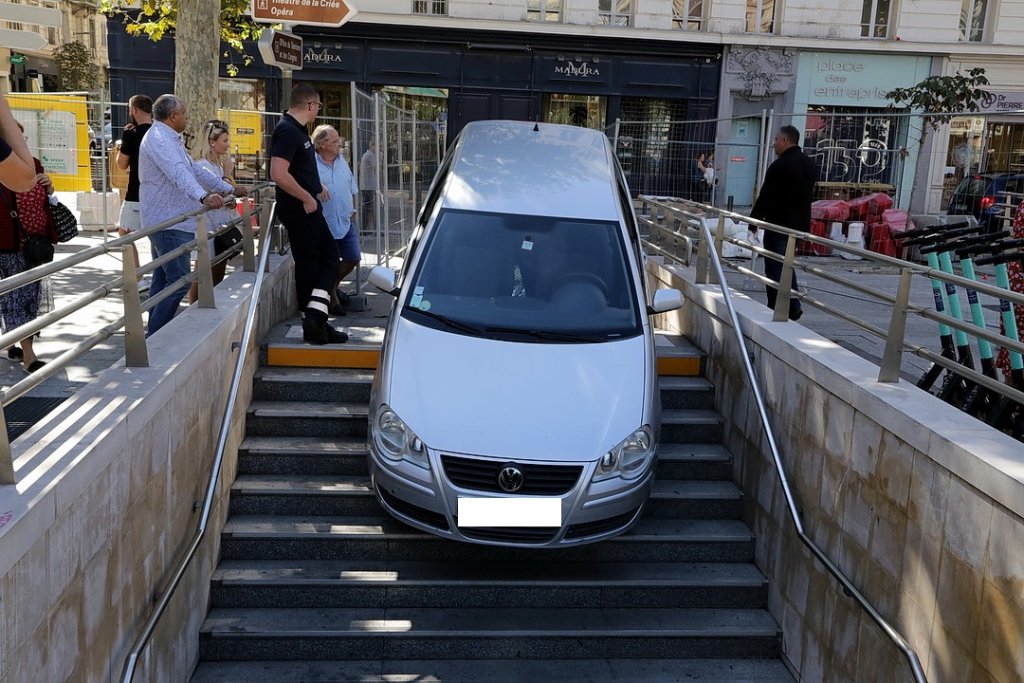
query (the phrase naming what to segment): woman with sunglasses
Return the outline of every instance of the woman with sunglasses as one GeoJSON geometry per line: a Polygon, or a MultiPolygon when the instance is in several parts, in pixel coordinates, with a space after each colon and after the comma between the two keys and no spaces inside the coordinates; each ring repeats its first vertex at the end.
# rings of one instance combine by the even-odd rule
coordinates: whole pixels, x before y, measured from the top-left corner
{"type": "MultiPolygon", "coordinates": [[[[226,181],[233,186],[232,194],[237,197],[246,196],[247,190],[237,185],[234,178],[234,162],[229,154],[230,142],[228,126],[224,121],[213,119],[205,123],[201,131],[200,142],[195,156],[196,164],[226,181]]],[[[238,217],[232,201],[220,209],[213,209],[207,213],[207,231],[211,232],[238,217]]],[[[213,285],[219,284],[225,276],[227,261],[223,260],[212,267],[213,285]]],[[[193,281],[189,293],[189,304],[194,303],[198,298],[198,281],[193,281]]],[[[211,258],[216,256],[212,238],[209,242],[211,258]]]]}

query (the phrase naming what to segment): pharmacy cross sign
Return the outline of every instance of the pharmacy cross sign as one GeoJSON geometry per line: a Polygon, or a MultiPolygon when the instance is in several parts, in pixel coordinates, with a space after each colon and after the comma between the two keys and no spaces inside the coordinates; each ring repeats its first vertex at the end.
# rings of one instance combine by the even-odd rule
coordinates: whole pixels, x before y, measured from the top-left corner
{"type": "Polygon", "coordinates": [[[357,11],[351,0],[251,0],[250,13],[255,22],[292,25],[297,24],[305,25],[338,27],[356,15],[357,11]]]}

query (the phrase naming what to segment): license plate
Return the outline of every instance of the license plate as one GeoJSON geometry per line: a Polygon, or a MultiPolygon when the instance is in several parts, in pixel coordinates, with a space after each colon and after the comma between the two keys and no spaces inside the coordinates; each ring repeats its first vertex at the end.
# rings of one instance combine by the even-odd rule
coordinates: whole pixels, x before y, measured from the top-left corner
{"type": "Polygon", "coordinates": [[[560,498],[536,497],[489,498],[460,498],[458,500],[458,527],[550,527],[557,528],[562,526],[561,503],[560,498]]]}

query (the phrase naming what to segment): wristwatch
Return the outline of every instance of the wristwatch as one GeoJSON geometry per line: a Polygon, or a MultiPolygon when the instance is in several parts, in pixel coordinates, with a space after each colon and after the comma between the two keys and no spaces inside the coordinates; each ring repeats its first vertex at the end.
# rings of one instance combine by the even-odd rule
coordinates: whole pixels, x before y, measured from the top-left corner
{"type": "Polygon", "coordinates": [[[205,199],[209,197],[209,196],[214,193],[205,193],[199,200],[200,205],[205,203],[205,199]]]}

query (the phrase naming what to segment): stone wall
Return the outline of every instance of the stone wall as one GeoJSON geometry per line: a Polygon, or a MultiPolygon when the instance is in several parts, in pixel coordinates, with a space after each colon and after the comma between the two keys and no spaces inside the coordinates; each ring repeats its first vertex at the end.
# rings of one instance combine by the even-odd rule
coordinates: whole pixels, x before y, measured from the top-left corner
{"type": "MultiPolygon", "coordinates": [[[[154,593],[170,573],[172,564],[191,539],[200,513],[194,504],[203,499],[235,359],[231,344],[240,340],[256,274],[236,271],[215,289],[218,309],[189,308],[149,341],[149,368],[113,367],[76,393],[13,444],[18,485],[0,488],[0,671],[0,683],[106,682],[118,680],[128,648],[151,610],[154,593]]],[[[272,257],[272,272],[266,274],[253,343],[246,351],[246,371],[235,408],[217,500],[208,533],[138,668],[135,681],[176,683],[189,678],[197,658],[199,625],[205,617],[210,578],[215,563],[246,410],[250,401],[252,373],[259,361],[258,346],[268,328],[295,309],[291,258],[272,257]]]]}
{"type": "MultiPolygon", "coordinates": [[[[879,384],[876,367],[796,323],[771,323],[768,309],[744,296],[732,294],[806,532],[917,651],[930,683],[1020,683],[1024,675],[1024,465],[1024,446],[908,384],[879,384]]],[[[651,281],[682,289],[688,300],[684,309],[659,317],[661,326],[681,331],[708,354],[708,378],[716,384],[718,407],[727,419],[726,443],[735,457],[735,479],[746,495],[746,519],[757,536],[756,561],[770,579],[769,608],[784,630],[784,656],[801,681],[912,681],[906,660],[799,540],[785,510],[785,501],[743,370],[721,293],[716,286],[694,286],[692,271],[650,264],[651,281]]]]}

